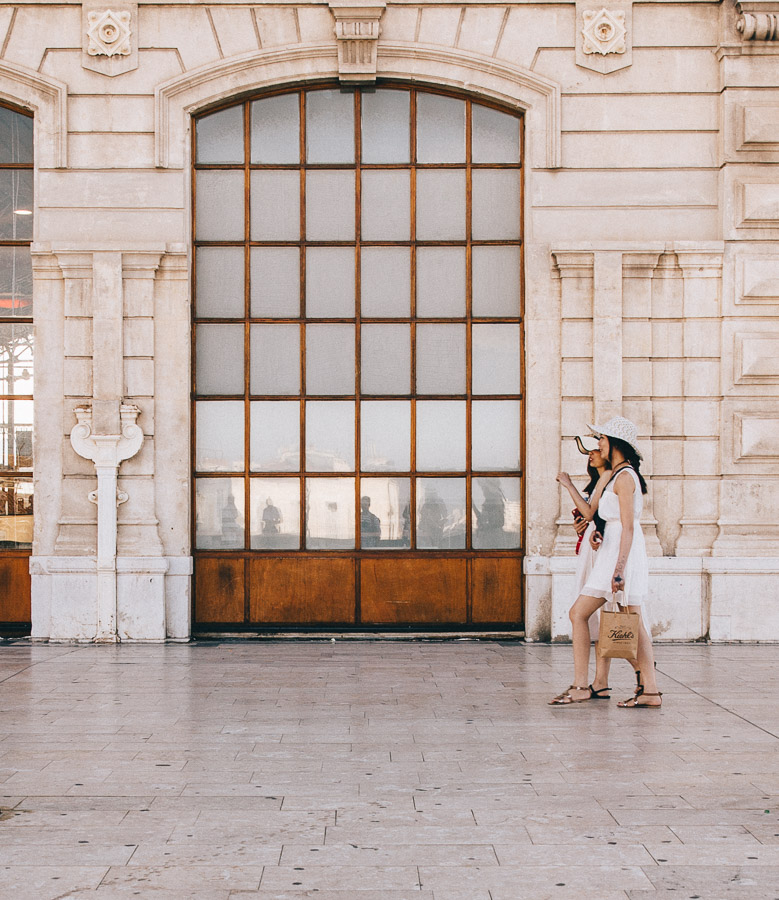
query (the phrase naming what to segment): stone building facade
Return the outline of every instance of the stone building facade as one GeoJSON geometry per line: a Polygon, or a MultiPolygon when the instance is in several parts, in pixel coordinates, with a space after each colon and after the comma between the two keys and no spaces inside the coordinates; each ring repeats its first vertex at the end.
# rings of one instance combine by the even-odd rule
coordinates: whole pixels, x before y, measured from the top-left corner
{"type": "MultiPolygon", "coordinates": [[[[309,626],[523,627],[529,639],[565,639],[574,565],[569,503],[554,481],[558,468],[584,472],[571,437],[617,413],[636,421],[651,486],[644,524],[650,549],[655,633],[662,640],[779,640],[779,250],[779,3],[774,0],[579,0],[444,3],[383,0],[271,3],[82,2],[0,5],[0,97],[5,114],[32,117],[32,241],[11,243],[31,256],[34,308],[34,535],[5,541],[1,561],[7,602],[27,589],[19,568],[29,566],[31,606],[0,617],[31,624],[33,638],[57,640],[187,640],[197,624],[228,631],[264,623],[309,626]],[[446,208],[461,170],[468,231],[440,239],[467,258],[468,308],[453,318],[467,329],[468,379],[478,366],[476,328],[516,326],[516,387],[489,389],[493,402],[521,404],[519,465],[496,464],[490,477],[501,484],[500,541],[479,557],[477,536],[488,499],[468,433],[467,465],[427,467],[460,478],[462,523],[451,544],[422,544],[421,479],[395,478],[414,518],[412,548],[400,522],[395,553],[346,553],[311,541],[313,495],[300,503],[308,570],[286,569],[272,542],[253,556],[248,505],[231,518],[244,556],[235,565],[203,542],[202,582],[192,577],[209,499],[195,512],[196,429],[193,425],[193,328],[206,328],[193,314],[193,248],[208,250],[209,233],[193,231],[196,189],[198,222],[229,200],[240,169],[248,192],[272,163],[310,185],[301,207],[313,222],[314,156],[316,102],[314,92],[350,99],[349,128],[362,115],[357,154],[368,148],[368,112],[394,91],[411,114],[412,156],[387,160],[410,174],[417,226],[437,202],[446,208]],[[480,312],[470,304],[481,246],[516,247],[516,313],[480,312]],[[297,96],[302,160],[254,155],[255,102],[297,96]],[[446,598],[462,583],[463,606],[424,614],[380,611],[393,591],[446,598]],[[291,581],[310,605],[256,616],[249,590],[275,590],[291,581]],[[317,614],[345,578],[357,599],[356,617],[317,614]],[[460,156],[423,156],[456,119],[467,147],[460,156]],[[476,149],[505,133],[506,116],[516,122],[518,159],[476,149]],[[243,115],[247,156],[231,157],[229,131],[243,115]],[[217,588],[235,600],[233,612],[203,613],[217,588]],[[490,232],[490,204],[522,229],[490,232]],[[425,201],[426,161],[440,166],[440,182],[425,201]],[[516,207],[502,211],[499,183],[516,185],[516,207]],[[521,547],[506,536],[513,507],[521,517],[521,547]],[[401,547],[418,550],[405,582],[401,547]],[[319,580],[316,567],[345,564],[319,580]]],[[[330,161],[352,174],[321,196],[336,209],[360,170],[358,201],[368,209],[370,176],[348,152],[330,161]]],[[[476,386],[430,393],[459,396],[476,442],[476,386]]],[[[30,482],[17,437],[2,477],[30,482]]],[[[401,320],[416,335],[412,363],[423,363],[421,311],[401,320]]],[[[253,219],[237,240],[245,250],[246,282],[257,241],[253,219]]],[[[251,465],[213,467],[213,482],[240,468],[249,504],[251,465]]],[[[430,247],[402,229],[396,243],[418,254],[430,247]]],[[[238,312],[245,330],[271,322],[267,315],[238,312]]],[[[20,313],[12,291],[0,332],[20,313]]],[[[360,489],[347,516],[352,537],[360,512],[360,489]]],[[[250,402],[263,403],[246,376],[246,434],[250,402]]],[[[360,473],[353,461],[347,470],[347,497],[360,473]]],[[[293,241],[315,260],[306,231],[293,241]]],[[[350,232],[334,239],[351,248],[360,241],[350,232]]],[[[361,331],[353,310],[341,324],[361,331]]],[[[421,256],[410,277],[420,290],[421,256]]],[[[6,371],[5,406],[15,403],[6,371]]],[[[256,535],[277,527],[267,515],[256,535]]],[[[219,506],[223,540],[228,512],[219,506]]]]}

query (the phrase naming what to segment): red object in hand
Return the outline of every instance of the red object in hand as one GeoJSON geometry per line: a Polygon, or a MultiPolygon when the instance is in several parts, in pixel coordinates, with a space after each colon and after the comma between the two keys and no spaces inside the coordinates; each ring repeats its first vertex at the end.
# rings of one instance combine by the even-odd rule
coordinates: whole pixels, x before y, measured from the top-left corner
{"type": "MultiPolygon", "coordinates": [[[[576,555],[579,555],[580,549],[584,535],[584,531],[578,535],[578,538],[575,550],[576,555]]],[[[574,508],[572,511],[575,522],[583,518],[582,514],[578,509],[574,508]]]]}

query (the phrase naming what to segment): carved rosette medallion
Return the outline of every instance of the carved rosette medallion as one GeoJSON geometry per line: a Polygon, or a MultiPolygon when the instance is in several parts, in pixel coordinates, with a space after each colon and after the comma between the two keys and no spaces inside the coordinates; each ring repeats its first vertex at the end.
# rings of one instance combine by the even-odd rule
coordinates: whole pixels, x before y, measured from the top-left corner
{"type": "Polygon", "coordinates": [[[128,56],[131,52],[131,30],[130,23],[131,17],[129,11],[117,12],[109,9],[101,12],[88,12],[89,27],[87,33],[89,42],[87,52],[91,56],[104,55],[110,57],[119,55],[128,56]]]}
{"type": "Polygon", "coordinates": [[[624,54],[626,49],[625,11],[611,11],[604,8],[598,11],[586,9],[583,13],[584,26],[582,30],[583,42],[583,50],[585,54],[598,54],[605,55],[613,53],[624,54]]]}

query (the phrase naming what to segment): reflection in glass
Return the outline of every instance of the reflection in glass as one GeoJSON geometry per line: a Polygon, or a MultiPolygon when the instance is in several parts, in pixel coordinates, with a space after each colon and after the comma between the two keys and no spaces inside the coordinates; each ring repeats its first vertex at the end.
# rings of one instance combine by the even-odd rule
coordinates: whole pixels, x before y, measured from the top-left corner
{"type": "Polygon", "coordinates": [[[298,478],[253,478],[250,482],[250,509],[251,549],[300,549],[300,482],[298,478]]]}
{"type": "Polygon", "coordinates": [[[306,390],[308,394],[318,395],[339,394],[353,394],[355,389],[355,329],[353,325],[345,324],[312,324],[306,326],[306,390]]]}
{"type": "Polygon", "coordinates": [[[416,405],[416,468],[420,471],[464,471],[466,467],[466,405],[464,401],[418,401],[416,405]]]}
{"type": "Polygon", "coordinates": [[[406,317],[410,315],[410,249],[403,247],[364,247],[361,251],[361,317],[406,317]]]}
{"type": "Polygon", "coordinates": [[[33,117],[29,115],[24,115],[4,107],[0,107],[0,163],[33,163],[33,117]]]}
{"type": "Polygon", "coordinates": [[[420,92],[417,96],[417,162],[422,163],[465,163],[465,101],[454,98],[420,92]]]}
{"type": "Polygon", "coordinates": [[[6,247],[0,247],[0,316],[7,317],[29,317],[33,315],[32,272],[30,248],[26,246],[6,247]]]}
{"type": "Polygon", "coordinates": [[[520,401],[473,401],[472,406],[472,469],[476,471],[505,470],[518,470],[520,463],[520,401]]]}
{"type": "Polygon", "coordinates": [[[20,170],[0,169],[0,240],[31,240],[33,235],[33,171],[29,169],[20,170]]]}
{"type": "Polygon", "coordinates": [[[417,393],[422,394],[464,394],[466,387],[466,376],[465,365],[466,343],[465,325],[457,324],[419,324],[416,330],[417,393]]]}
{"type": "Polygon", "coordinates": [[[408,394],[410,390],[410,326],[406,324],[366,324],[361,326],[361,386],[363,394],[408,394]]]}
{"type": "Polygon", "coordinates": [[[343,93],[338,90],[309,91],[306,95],[306,143],[308,163],[354,163],[354,93],[343,93]]]}
{"type": "Polygon", "coordinates": [[[31,548],[33,536],[34,497],[32,479],[13,478],[4,472],[0,480],[0,550],[31,548]]]}
{"type": "Polygon", "coordinates": [[[464,247],[420,247],[417,251],[416,286],[416,312],[419,317],[464,317],[466,313],[466,259],[464,247]]]}
{"type": "Polygon", "coordinates": [[[195,544],[198,549],[242,549],[244,545],[244,484],[242,478],[196,478],[195,511],[196,515],[195,536],[195,544]]]}
{"type": "Polygon", "coordinates": [[[410,544],[411,520],[410,493],[410,478],[380,478],[361,478],[360,517],[360,536],[362,549],[391,549],[408,548],[410,544]]]}
{"type": "Polygon", "coordinates": [[[250,406],[250,471],[300,471],[300,404],[296,401],[251,401],[250,406]]]}
{"type": "Polygon", "coordinates": [[[31,395],[33,391],[34,368],[33,364],[34,356],[33,348],[34,344],[33,324],[21,322],[0,324],[0,395],[31,395]]]}
{"type": "Polygon", "coordinates": [[[484,163],[519,163],[519,131],[520,121],[517,117],[483,106],[472,104],[472,162],[477,164],[484,163]]]}
{"type": "Polygon", "coordinates": [[[306,251],[305,277],[306,281],[306,316],[313,318],[349,318],[355,316],[355,250],[349,247],[309,247],[306,251]]]}
{"type": "Polygon", "coordinates": [[[306,406],[306,470],[312,472],[338,472],[353,471],[355,467],[355,401],[307,401],[306,406]]]}
{"type": "Polygon", "coordinates": [[[388,163],[409,163],[410,134],[409,93],[405,91],[378,90],[372,93],[366,92],[361,94],[362,126],[362,161],[367,164],[388,163]]]}
{"type": "Polygon", "coordinates": [[[472,332],[472,390],[474,394],[520,394],[520,334],[519,325],[511,324],[474,324],[472,332]]]}
{"type": "Polygon", "coordinates": [[[296,324],[256,324],[250,326],[250,350],[251,354],[250,389],[251,394],[293,395],[300,392],[300,327],[296,324]]]}
{"type": "Polygon", "coordinates": [[[242,241],[244,237],[244,175],[242,171],[209,170],[196,172],[196,239],[206,241],[242,241]]]}
{"type": "Polygon", "coordinates": [[[355,236],[355,173],[351,170],[309,170],[306,175],[306,236],[308,240],[341,241],[353,240],[355,236]]]}
{"type": "Polygon", "coordinates": [[[196,119],[196,162],[204,164],[213,164],[242,163],[244,159],[243,118],[243,106],[239,105],[196,119]]]}
{"type": "Polygon", "coordinates": [[[244,390],[244,325],[235,324],[210,324],[196,326],[196,388],[198,394],[242,394],[244,390]]]}
{"type": "Polygon", "coordinates": [[[408,170],[367,170],[362,172],[361,181],[362,239],[372,241],[399,241],[408,240],[410,235],[410,174],[408,170]]]}
{"type": "Polygon", "coordinates": [[[250,200],[251,238],[255,241],[298,241],[300,237],[300,176],[297,171],[281,170],[256,170],[251,172],[251,196],[250,200]]]}
{"type": "Polygon", "coordinates": [[[410,467],[410,401],[363,401],[360,408],[361,450],[361,467],[363,471],[408,471],[410,467]]]}
{"type": "Polygon", "coordinates": [[[0,469],[0,479],[6,472],[24,472],[32,469],[33,400],[0,400],[0,469]]]}
{"type": "Polygon", "coordinates": [[[244,405],[242,401],[201,401],[196,404],[196,471],[221,472],[242,471],[244,467],[244,405]]]}
{"type": "Polygon", "coordinates": [[[306,549],[353,549],[355,545],[355,478],[308,478],[306,482],[306,549]]]}
{"type": "Polygon", "coordinates": [[[297,164],[300,158],[299,118],[299,94],[285,94],[255,101],[251,105],[251,162],[255,164],[297,164]]]}
{"type": "Polygon", "coordinates": [[[250,304],[252,317],[298,317],[300,309],[300,251],[294,247],[252,247],[250,253],[251,275],[250,304]]]}
{"type": "Polygon", "coordinates": [[[466,208],[465,175],[464,170],[445,170],[425,169],[417,171],[416,182],[417,187],[416,206],[416,238],[421,241],[444,240],[465,240],[465,212],[466,208]]]}
{"type": "Polygon", "coordinates": [[[521,525],[520,482],[519,478],[492,477],[473,477],[472,482],[472,545],[474,549],[512,549],[521,547],[521,525]]]}
{"type": "Polygon", "coordinates": [[[417,533],[416,546],[420,549],[465,549],[466,508],[465,478],[418,478],[416,482],[416,523],[417,533]]]}
{"type": "Polygon", "coordinates": [[[196,316],[208,318],[242,318],[244,314],[244,251],[242,247],[206,247],[196,249],[196,316]]]}
{"type": "Polygon", "coordinates": [[[518,247],[490,246],[474,246],[472,250],[472,310],[474,317],[501,316],[514,317],[520,315],[520,252],[518,247]]]}
{"type": "Polygon", "coordinates": [[[472,174],[472,236],[474,240],[517,240],[520,235],[520,200],[519,173],[515,170],[475,170],[472,174]]]}

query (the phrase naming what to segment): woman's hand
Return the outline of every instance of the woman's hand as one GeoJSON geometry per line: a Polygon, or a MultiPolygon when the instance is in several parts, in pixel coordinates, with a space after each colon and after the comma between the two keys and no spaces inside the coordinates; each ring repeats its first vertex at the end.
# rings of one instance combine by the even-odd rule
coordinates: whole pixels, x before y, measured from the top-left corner
{"type": "Polygon", "coordinates": [[[587,528],[589,523],[587,520],[580,516],[574,518],[574,527],[577,535],[582,536],[587,528]]]}
{"type": "Polygon", "coordinates": [[[619,568],[616,568],[612,578],[612,584],[611,588],[613,593],[622,592],[625,588],[625,584],[623,571],[619,568]]]}
{"type": "Polygon", "coordinates": [[[555,480],[566,487],[572,487],[573,485],[570,477],[567,472],[559,472],[555,480]]]}
{"type": "Polygon", "coordinates": [[[597,551],[602,541],[602,537],[601,533],[597,531],[593,531],[590,538],[590,545],[593,550],[597,551]]]}

